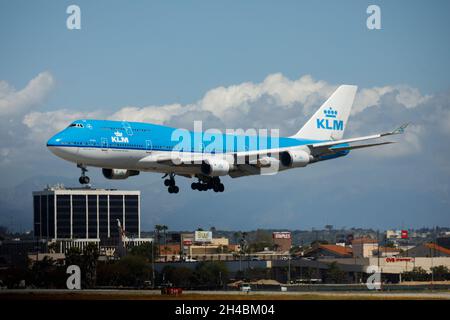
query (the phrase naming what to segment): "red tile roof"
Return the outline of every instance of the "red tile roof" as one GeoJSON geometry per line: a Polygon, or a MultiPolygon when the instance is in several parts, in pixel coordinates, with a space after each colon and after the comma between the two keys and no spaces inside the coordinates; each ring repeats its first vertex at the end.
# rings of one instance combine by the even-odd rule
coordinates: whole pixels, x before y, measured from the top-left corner
{"type": "Polygon", "coordinates": [[[438,251],[447,255],[450,255],[450,250],[438,245],[434,243],[426,243],[425,246],[430,249],[434,249],[434,250],[438,251]]]}
{"type": "Polygon", "coordinates": [[[322,244],[318,246],[320,248],[339,255],[343,256],[347,256],[352,255],[352,250],[351,248],[338,245],[324,244],[322,244]]]}

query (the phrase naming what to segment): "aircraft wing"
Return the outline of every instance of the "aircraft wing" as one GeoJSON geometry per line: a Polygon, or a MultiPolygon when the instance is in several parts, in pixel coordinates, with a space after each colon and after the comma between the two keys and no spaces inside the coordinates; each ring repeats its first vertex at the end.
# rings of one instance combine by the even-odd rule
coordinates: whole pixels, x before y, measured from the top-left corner
{"type": "Polygon", "coordinates": [[[393,131],[378,134],[365,136],[356,138],[344,139],[324,142],[312,144],[308,145],[312,155],[317,156],[348,150],[370,147],[387,144],[390,144],[394,142],[388,142],[374,143],[358,145],[347,145],[351,143],[370,140],[388,136],[393,135],[400,134],[404,133],[404,131],[408,124],[404,124],[393,131]]]}
{"type": "MultiPolygon", "coordinates": [[[[271,161],[279,161],[272,156],[284,151],[300,149],[304,148],[304,146],[291,147],[267,150],[259,150],[239,152],[232,154],[223,155],[197,154],[186,155],[181,152],[164,155],[150,155],[140,160],[141,163],[156,163],[166,165],[172,165],[189,167],[201,165],[202,161],[208,158],[215,157],[219,157],[225,159],[231,163],[237,163],[237,169],[229,175],[234,178],[250,175],[257,174],[259,169],[270,165],[271,161]],[[239,164],[238,159],[243,160],[239,164]]],[[[351,143],[360,142],[403,133],[408,124],[405,124],[390,132],[383,133],[355,138],[344,139],[317,143],[306,145],[311,151],[311,155],[315,157],[328,155],[343,151],[371,147],[394,143],[392,142],[382,142],[365,144],[349,145],[351,143]]]]}

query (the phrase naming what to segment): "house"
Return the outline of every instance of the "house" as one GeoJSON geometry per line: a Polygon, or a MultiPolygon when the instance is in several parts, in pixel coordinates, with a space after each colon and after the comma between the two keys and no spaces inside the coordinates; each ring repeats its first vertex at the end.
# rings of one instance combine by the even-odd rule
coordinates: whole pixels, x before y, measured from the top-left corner
{"type": "Polygon", "coordinates": [[[402,253],[402,256],[415,257],[450,257],[450,249],[445,248],[434,243],[427,243],[420,245],[406,251],[402,253]]]}
{"type": "Polygon", "coordinates": [[[314,246],[310,249],[305,251],[303,255],[304,257],[327,258],[347,258],[352,257],[352,248],[340,245],[328,244],[319,244],[314,246]]]}

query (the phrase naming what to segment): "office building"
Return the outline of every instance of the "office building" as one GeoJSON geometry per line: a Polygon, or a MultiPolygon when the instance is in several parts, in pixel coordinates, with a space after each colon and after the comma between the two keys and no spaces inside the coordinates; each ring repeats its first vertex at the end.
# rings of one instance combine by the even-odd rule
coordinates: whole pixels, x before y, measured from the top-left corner
{"type": "Polygon", "coordinates": [[[130,191],[106,189],[76,188],[66,188],[58,186],[46,188],[42,191],[33,192],[34,226],[34,234],[36,238],[51,240],[75,240],[82,239],[106,242],[110,239],[117,239],[121,236],[118,225],[119,221],[128,238],[140,238],[140,191],[130,191]]]}

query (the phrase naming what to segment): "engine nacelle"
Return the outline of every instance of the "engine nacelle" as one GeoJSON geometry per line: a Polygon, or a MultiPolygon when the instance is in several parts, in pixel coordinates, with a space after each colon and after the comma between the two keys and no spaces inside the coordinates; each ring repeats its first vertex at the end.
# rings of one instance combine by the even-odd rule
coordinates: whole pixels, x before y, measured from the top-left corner
{"type": "Polygon", "coordinates": [[[285,151],[280,153],[280,161],[284,167],[304,167],[309,163],[311,162],[311,158],[313,158],[308,153],[302,150],[293,150],[289,151],[285,151]]]}
{"type": "Polygon", "coordinates": [[[227,161],[220,159],[207,159],[203,161],[200,169],[203,174],[209,176],[224,176],[228,174],[230,170],[230,165],[227,161]]]}
{"type": "Polygon", "coordinates": [[[102,172],[105,178],[110,179],[118,180],[119,179],[125,179],[131,176],[139,175],[140,172],[135,170],[119,169],[108,169],[104,168],[103,167],[102,172]]]}

